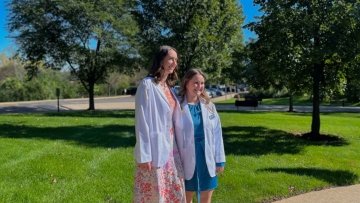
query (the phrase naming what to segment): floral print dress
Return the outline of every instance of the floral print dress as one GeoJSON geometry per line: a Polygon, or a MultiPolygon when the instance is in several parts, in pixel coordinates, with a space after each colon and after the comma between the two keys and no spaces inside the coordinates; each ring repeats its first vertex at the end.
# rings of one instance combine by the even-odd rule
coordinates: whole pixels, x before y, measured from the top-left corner
{"type": "MultiPolygon", "coordinates": [[[[175,140],[174,131],[172,127],[168,135],[171,136],[173,150],[169,156],[167,163],[163,167],[157,168],[152,167],[151,171],[146,170],[136,167],[135,181],[134,202],[137,203],[181,203],[185,202],[185,193],[184,184],[182,176],[182,167],[177,146],[175,140]]],[[[171,109],[174,110],[176,106],[176,102],[170,91],[171,90],[167,87],[162,89],[167,99],[171,109]]]]}

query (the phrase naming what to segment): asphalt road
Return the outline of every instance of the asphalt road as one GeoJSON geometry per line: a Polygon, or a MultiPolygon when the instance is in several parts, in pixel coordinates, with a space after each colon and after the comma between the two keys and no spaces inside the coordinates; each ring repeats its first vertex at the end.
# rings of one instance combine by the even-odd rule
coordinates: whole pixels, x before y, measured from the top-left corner
{"type": "MultiPolygon", "coordinates": [[[[0,113],[22,113],[45,112],[57,112],[58,110],[57,100],[46,100],[42,101],[14,102],[6,102],[0,103],[0,113]]],[[[134,99],[135,100],[134,96],[124,95],[126,96],[107,97],[95,98],[95,109],[105,110],[122,109],[135,109],[134,99]]],[[[256,108],[252,107],[235,107],[235,105],[227,105],[217,104],[216,106],[218,110],[227,110],[250,111],[288,111],[289,107],[286,105],[260,105],[256,108]]],[[[88,109],[89,105],[89,102],[87,98],[81,99],[59,99],[59,111],[84,110],[88,109]]],[[[349,112],[360,113],[360,107],[340,106],[320,106],[320,112],[349,112]]],[[[312,112],[312,106],[294,106],[294,111],[299,112],[312,112]]],[[[218,97],[212,100],[215,101],[224,100],[232,97],[232,95],[226,95],[228,96],[218,97]]]]}
{"type": "MultiPolygon", "coordinates": [[[[86,110],[89,106],[89,102],[88,98],[82,98],[78,99],[60,99],[58,107],[58,100],[31,101],[23,102],[4,102],[0,103],[0,113],[22,113],[45,112],[55,112],[59,111],[82,110],[86,110]]],[[[118,96],[116,97],[109,97],[95,98],[95,109],[134,109],[134,96],[118,96]]]]}

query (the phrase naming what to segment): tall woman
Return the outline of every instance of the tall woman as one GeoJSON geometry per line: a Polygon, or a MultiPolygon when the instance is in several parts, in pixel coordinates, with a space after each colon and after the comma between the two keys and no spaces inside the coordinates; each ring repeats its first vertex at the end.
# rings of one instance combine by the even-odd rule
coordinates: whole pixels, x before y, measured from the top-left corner
{"type": "Polygon", "coordinates": [[[149,75],[141,81],[137,89],[135,100],[135,118],[136,122],[135,126],[136,134],[135,157],[137,163],[135,175],[135,179],[134,202],[149,202],[154,203],[181,202],[185,202],[184,185],[182,178],[182,168],[174,135],[173,120],[173,113],[175,109],[179,107],[176,97],[171,88],[177,79],[177,62],[178,58],[176,50],[169,46],[161,46],[159,51],[155,56],[149,75]]]}
{"type": "Polygon", "coordinates": [[[175,112],[175,118],[176,140],[178,144],[181,158],[183,164],[185,177],[186,201],[190,203],[195,193],[200,194],[200,198],[197,202],[206,203],[210,203],[214,189],[218,187],[218,181],[217,174],[224,171],[225,157],[221,125],[219,116],[216,111],[215,106],[210,100],[205,91],[205,76],[203,72],[197,69],[190,69],[185,75],[182,81],[180,92],[180,96],[181,108],[175,112]]]}

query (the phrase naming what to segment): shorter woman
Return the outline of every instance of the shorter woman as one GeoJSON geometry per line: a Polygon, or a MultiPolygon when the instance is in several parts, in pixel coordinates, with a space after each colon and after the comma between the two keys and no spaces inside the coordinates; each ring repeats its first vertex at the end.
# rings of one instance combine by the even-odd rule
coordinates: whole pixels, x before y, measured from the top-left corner
{"type": "Polygon", "coordinates": [[[182,81],[180,92],[180,108],[174,113],[175,117],[175,133],[184,169],[186,197],[186,201],[190,203],[195,192],[200,193],[200,198],[199,202],[211,202],[212,193],[218,184],[217,173],[224,171],[225,157],[220,119],[213,103],[211,103],[209,98],[205,91],[205,75],[199,69],[190,69],[185,75],[182,81]]]}

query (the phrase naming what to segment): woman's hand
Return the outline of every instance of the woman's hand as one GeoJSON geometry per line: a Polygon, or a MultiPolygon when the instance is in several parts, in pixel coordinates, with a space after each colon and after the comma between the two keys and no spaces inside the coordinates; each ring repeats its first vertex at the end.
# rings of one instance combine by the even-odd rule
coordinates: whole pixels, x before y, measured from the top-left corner
{"type": "Polygon", "coordinates": [[[224,167],[216,167],[216,174],[219,174],[223,172],[224,171],[224,167]]]}
{"type": "Polygon", "coordinates": [[[138,167],[144,170],[152,171],[151,170],[151,162],[147,162],[145,163],[138,163],[138,167]]]}

